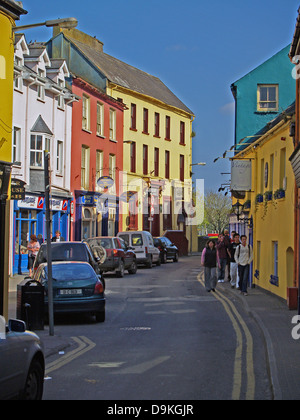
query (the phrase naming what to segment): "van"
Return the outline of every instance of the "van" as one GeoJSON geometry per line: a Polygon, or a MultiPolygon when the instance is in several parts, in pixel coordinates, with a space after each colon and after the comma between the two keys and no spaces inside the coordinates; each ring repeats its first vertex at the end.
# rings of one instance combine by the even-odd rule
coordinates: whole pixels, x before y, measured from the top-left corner
{"type": "Polygon", "coordinates": [[[152,235],[146,231],[127,231],[125,232],[120,232],[116,235],[121,238],[125,241],[126,245],[133,248],[136,255],[137,264],[142,264],[149,268],[152,268],[152,264],[160,265],[161,263],[159,250],[155,247],[152,235]]]}

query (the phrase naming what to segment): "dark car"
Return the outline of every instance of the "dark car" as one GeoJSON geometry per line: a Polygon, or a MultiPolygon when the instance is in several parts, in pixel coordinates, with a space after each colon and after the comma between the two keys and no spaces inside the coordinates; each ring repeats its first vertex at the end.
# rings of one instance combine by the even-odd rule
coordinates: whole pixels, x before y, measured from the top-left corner
{"type": "MultiPolygon", "coordinates": [[[[100,263],[104,260],[105,256],[101,259],[101,255],[96,251],[92,252],[88,244],[84,242],[77,242],[55,242],[51,243],[52,259],[53,262],[58,261],[80,261],[89,263],[93,268],[98,275],[101,274],[100,263]]],[[[47,244],[43,243],[40,248],[36,257],[34,265],[34,272],[37,270],[40,264],[47,262],[47,244]]]]}
{"type": "Polygon", "coordinates": [[[0,337],[0,400],[16,398],[24,400],[42,400],[43,391],[45,368],[45,362],[42,344],[38,336],[32,332],[26,331],[25,324],[23,321],[15,320],[10,320],[3,337],[0,337]]]}
{"type": "MultiPolygon", "coordinates": [[[[101,280],[101,276],[97,275],[91,266],[86,262],[79,262],[69,261],[67,262],[55,262],[52,264],[53,296],[53,305],[54,313],[89,313],[96,316],[97,322],[104,322],[105,318],[105,300],[103,284],[101,280]]],[[[34,280],[39,281],[45,288],[45,314],[48,314],[48,289],[47,264],[43,263],[38,268],[34,275],[34,280]]]]}
{"type": "Polygon", "coordinates": [[[173,259],[174,262],[178,262],[179,258],[179,251],[178,249],[168,238],[164,237],[157,237],[155,238],[154,239],[154,244],[160,251],[160,255],[161,261],[162,263],[166,263],[168,259],[173,259]]]}
{"type": "Polygon", "coordinates": [[[128,270],[129,274],[136,274],[137,270],[137,266],[136,255],[132,248],[127,246],[124,240],[118,237],[97,237],[86,240],[92,252],[99,247],[103,247],[106,251],[106,260],[99,266],[103,272],[115,271],[118,277],[124,277],[124,271],[128,270]]]}

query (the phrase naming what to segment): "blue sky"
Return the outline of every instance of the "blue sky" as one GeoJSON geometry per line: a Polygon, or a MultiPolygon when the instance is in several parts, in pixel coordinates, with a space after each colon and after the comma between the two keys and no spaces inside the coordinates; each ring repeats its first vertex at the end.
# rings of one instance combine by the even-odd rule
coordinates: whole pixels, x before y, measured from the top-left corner
{"type": "MultiPolygon", "coordinates": [[[[194,126],[196,136],[193,142],[193,162],[207,162],[206,167],[193,167],[194,177],[205,179],[205,188],[217,190],[221,184],[229,179],[229,175],[221,175],[221,172],[230,172],[230,161],[220,160],[214,164],[213,160],[220,155],[234,143],[234,103],[230,88],[231,84],[292,42],[299,4],[298,0],[226,0],[213,0],[208,2],[201,0],[106,0],[52,0],[46,3],[39,0],[23,0],[23,6],[29,13],[17,24],[26,24],[64,17],[76,17],[79,22],[78,29],[96,37],[103,42],[105,52],[160,78],[196,115],[194,126]]],[[[51,36],[51,29],[44,28],[25,31],[27,41],[47,41],[51,36]]]]}

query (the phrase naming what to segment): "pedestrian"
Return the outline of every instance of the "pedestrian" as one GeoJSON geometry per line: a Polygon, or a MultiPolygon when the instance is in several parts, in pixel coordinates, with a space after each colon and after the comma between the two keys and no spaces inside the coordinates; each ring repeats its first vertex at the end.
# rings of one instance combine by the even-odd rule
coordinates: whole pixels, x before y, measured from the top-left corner
{"type": "Polygon", "coordinates": [[[232,288],[238,288],[239,286],[238,265],[235,260],[235,253],[236,249],[240,244],[240,235],[236,232],[233,237],[234,242],[231,243],[228,248],[228,252],[230,256],[230,273],[231,279],[230,283],[232,288]]]}
{"type": "Polygon", "coordinates": [[[40,247],[40,245],[35,234],[32,234],[30,237],[30,241],[29,241],[27,246],[28,254],[28,266],[30,278],[32,275],[32,271],[35,259],[40,247]]]}
{"type": "Polygon", "coordinates": [[[237,232],[236,231],[232,231],[231,234],[231,243],[235,242],[234,241],[234,237],[237,232]]]}
{"type": "Polygon", "coordinates": [[[241,244],[236,248],[235,255],[235,260],[238,265],[239,285],[241,292],[244,296],[247,296],[247,288],[249,279],[250,265],[253,259],[253,250],[250,244],[247,245],[247,236],[242,234],[241,239],[241,244]]]}
{"type": "Polygon", "coordinates": [[[205,267],[205,287],[208,292],[215,291],[216,286],[217,282],[217,265],[219,268],[219,259],[218,252],[216,248],[215,241],[210,239],[207,243],[202,253],[201,261],[201,265],[205,267]]]}
{"type": "Polygon", "coordinates": [[[55,237],[54,237],[50,240],[53,242],[61,242],[65,241],[64,237],[61,236],[61,233],[58,229],[55,233],[55,237]]]}
{"type": "Polygon", "coordinates": [[[225,278],[227,278],[227,281],[231,281],[230,268],[230,256],[228,252],[228,249],[231,243],[231,240],[228,229],[225,229],[224,232],[224,241],[226,245],[227,249],[227,263],[225,269],[225,278]]]}
{"type": "Polygon", "coordinates": [[[227,250],[227,246],[225,240],[224,234],[220,234],[217,242],[216,247],[218,251],[219,259],[219,269],[218,282],[220,283],[224,283],[225,279],[225,270],[226,268],[228,255],[227,250]]]}

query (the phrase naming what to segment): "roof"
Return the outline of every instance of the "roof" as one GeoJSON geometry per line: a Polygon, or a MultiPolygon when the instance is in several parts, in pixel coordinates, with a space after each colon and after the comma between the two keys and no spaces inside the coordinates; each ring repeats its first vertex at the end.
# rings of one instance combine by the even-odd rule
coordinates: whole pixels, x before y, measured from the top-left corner
{"type": "Polygon", "coordinates": [[[300,7],[298,10],[298,14],[293,38],[289,54],[290,59],[291,59],[295,56],[297,52],[297,48],[299,43],[300,33],[300,7]]]}
{"type": "Polygon", "coordinates": [[[192,111],[163,83],[160,79],[119,60],[120,59],[115,58],[72,37],[64,32],[64,36],[82,52],[107,78],[110,82],[122,87],[158,100],[173,107],[177,108],[186,112],[189,114],[194,115],[192,111]]]}
{"type": "Polygon", "coordinates": [[[31,132],[41,133],[48,134],[51,136],[53,136],[53,134],[43,119],[41,115],[39,115],[31,130],[31,132]]]}

